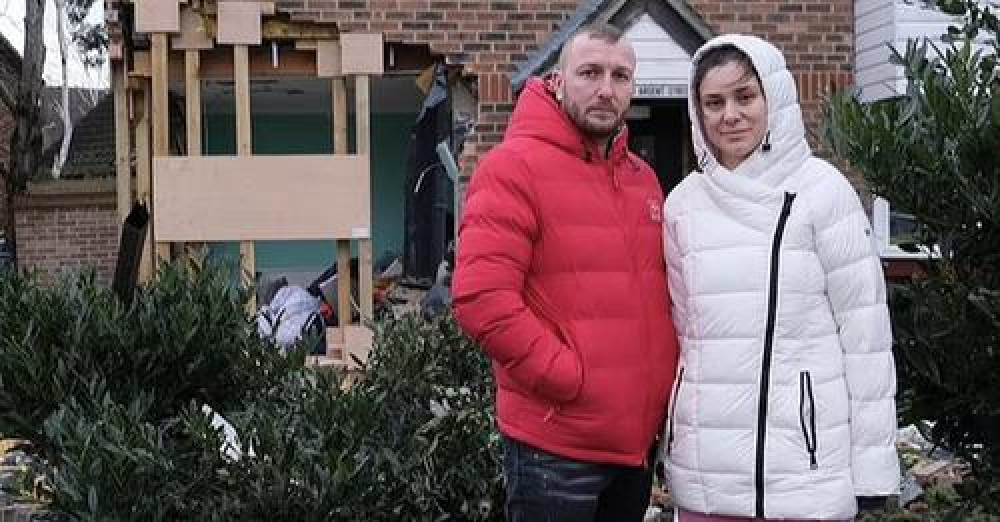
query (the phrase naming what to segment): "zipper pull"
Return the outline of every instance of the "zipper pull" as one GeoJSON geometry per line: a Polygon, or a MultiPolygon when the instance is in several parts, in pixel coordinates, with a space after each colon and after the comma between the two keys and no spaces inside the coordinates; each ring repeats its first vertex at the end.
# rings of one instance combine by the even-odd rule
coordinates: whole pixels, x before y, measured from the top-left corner
{"type": "Polygon", "coordinates": [[[815,451],[810,451],[810,469],[813,470],[817,470],[818,468],[818,462],[816,456],[815,451]]]}
{"type": "Polygon", "coordinates": [[[551,406],[545,416],[543,418],[543,422],[549,422],[557,410],[556,406],[551,406]]]}
{"type": "Polygon", "coordinates": [[[612,166],[612,170],[611,174],[613,187],[616,191],[621,191],[621,185],[619,176],[616,169],[615,170],[612,166]]]}

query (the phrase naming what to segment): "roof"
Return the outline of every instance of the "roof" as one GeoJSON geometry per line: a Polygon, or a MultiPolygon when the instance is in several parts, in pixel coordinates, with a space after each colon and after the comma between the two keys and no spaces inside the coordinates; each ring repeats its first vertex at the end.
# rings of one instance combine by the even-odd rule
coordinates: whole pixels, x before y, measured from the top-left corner
{"type": "Polygon", "coordinates": [[[0,104],[5,105],[4,101],[7,95],[13,97],[20,74],[22,60],[20,54],[10,43],[4,35],[0,34],[0,90],[4,90],[7,94],[0,93],[0,104]]]}
{"type": "Polygon", "coordinates": [[[711,29],[685,0],[584,0],[545,45],[519,65],[511,81],[512,88],[516,92],[520,91],[528,79],[548,69],[556,62],[560,50],[569,37],[579,28],[590,23],[605,22],[624,29],[638,16],[648,11],[657,19],[667,17],[679,19],[684,27],[697,39],[703,42],[715,35],[711,29]]]}
{"type": "MultiPolygon", "coordinates": [[[[75,123],[73,134],[66,162],[60,175],[64,179],[74,179],[114,177],[116,159],[114,113],[114,99],[106,90],[95,105],[75,123]]],[[[44,172],[52,165],[53,159],[58,152],[61,142],[56,141],[45,151],[41,164],[45,167],[44,172]]]]}

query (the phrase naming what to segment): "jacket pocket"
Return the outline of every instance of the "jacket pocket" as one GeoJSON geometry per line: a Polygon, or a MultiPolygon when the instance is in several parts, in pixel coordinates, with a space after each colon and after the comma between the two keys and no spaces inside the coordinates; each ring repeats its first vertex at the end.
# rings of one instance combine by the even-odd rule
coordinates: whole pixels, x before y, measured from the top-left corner
{"type": "Polygon", "coordinates": [[[674,426],[677,403],[679,393],[683,380],[685,368],[681,367],[678,374],[670,400],[670,408],[668,416],[666,448],[666,455],[669,456],[672,450],[672,445],[674,438],[674,426]]]}
{"type": "Polygon", "coordinates": [[[811,379],[811,375],[809,371],[800,371],[800,422],[805,444],[805,448],[809,455],[810,463],[810,468],[814,470],[818,468],[818,463],[816,455],[817,449],[816,414],[815,407],[815,401],[811,379]]]}
{"type": "Polygon", "coordinates": [[[570,328],[559,320],[552,307],[539,291],[528,285],[524,294],[526,303],[559,342],[563,349],[552,356],[548,370],[532,383],[531,390],[546,399],[557,404],[570,402],[578,396],[582,388],[584,379],[584,366],[579,348],[570,328]]]}

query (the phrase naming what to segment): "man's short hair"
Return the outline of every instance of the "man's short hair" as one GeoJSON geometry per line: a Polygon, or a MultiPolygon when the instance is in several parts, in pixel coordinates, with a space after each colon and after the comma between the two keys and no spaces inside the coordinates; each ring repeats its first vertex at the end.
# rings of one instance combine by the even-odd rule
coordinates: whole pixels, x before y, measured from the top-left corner
{"type": "Polygon", "coordinates": [[[577,38],[586,36],[590,38],[599,40],[612,45],[618,43],[624,36],[622,29],[607,23],[594,23],[582,26],[572,33],[570,37],[565,41],[560,51],[557,67],[561,71],[565,63],[565,58],[570,46],[577,38]]]}

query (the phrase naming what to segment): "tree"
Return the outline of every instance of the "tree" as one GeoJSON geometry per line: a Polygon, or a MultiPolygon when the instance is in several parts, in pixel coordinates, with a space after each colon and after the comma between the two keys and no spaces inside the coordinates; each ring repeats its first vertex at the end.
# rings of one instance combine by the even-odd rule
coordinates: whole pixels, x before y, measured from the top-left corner
{"type": "Polygon", "coordinates": [[[1000,382],[994,373],[1000,365],[1000,161],[995,152],[1000,146],[1000,104],[998,74],[997,17],[974,0],[949,0],[939,2],[946,12],[962,15],[962,25],[950,28],[943,45],[929,39],[909,42],[904,51],[894,51],[908,81],[906,95],[872,104],[863,104],[850,91],[835,95],[828,106],[826,135],[834,151],[860,170],[873,192],[890,200],[894,207],[912,215],[918,224],[918,241],[938,256],[925,261],[928,276],[894,287],[890,298],[900,379],[900,411],[907,421],[932,420],[931,438],[970,462],[974,479],[963,484],[963,497],[1000,513],[1000,382]]]}
{"type": "Polygon", "coordinates": [[[44,0],[25,0],[24,37],[24,49],[17,93],[12,105],[12,113],[15,123],[11,138],[10,155],[10,168],[6,179],[8,200],[6,221],[7,227],[7,237],[15,266],[17,262],[17,251],[16,230],[13,207],[9,198],[25,189],[27,181],[36,170],[42,151],[42,138],[39,122],[39,102],[43,85],[42,78],[45,51],[43,41],[44,0]]]}
{"type": "MultiPolygon", "coordinates": [[[[33,177],[39,166],[42,150],[42,140],[40,120],[40,103],[43,84],[42,76],[45,58],[45,50],[43,37],[45,0],[25,0],[24,37],[22,64],[17,92],[11,100],[5,97],[0,100],[10,107],[15,121],[15,128],[12,134],[10,151],[11,159],[9,171],[6,180],[8,198],[24,190],[28,180],[33,177]]],[[[96,0],[64,0],[66,11],[74,42],[84,55],[85,64],[99,64],[109,43],[104,25],[86,23],[86,17],[96,0]]],[[[8,199],[6,220],[8,241],[12,249],[15,266],[17,261],[17,246],[13,207],[8,199]]]]}

